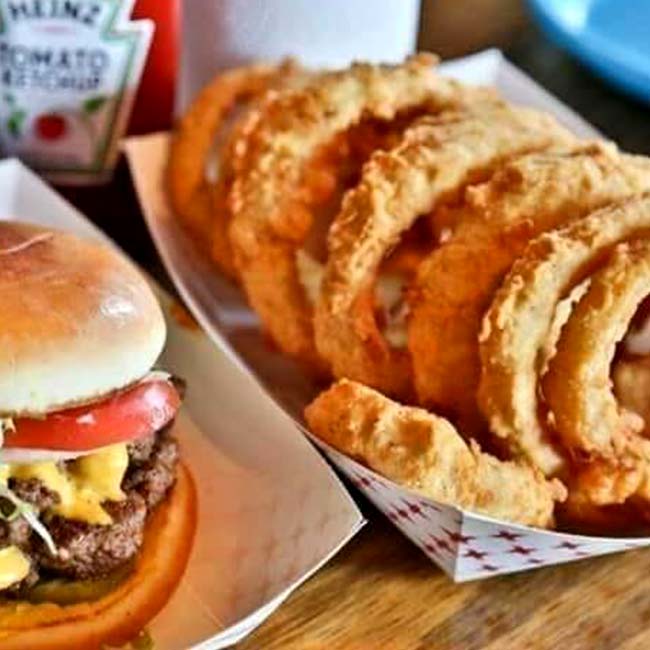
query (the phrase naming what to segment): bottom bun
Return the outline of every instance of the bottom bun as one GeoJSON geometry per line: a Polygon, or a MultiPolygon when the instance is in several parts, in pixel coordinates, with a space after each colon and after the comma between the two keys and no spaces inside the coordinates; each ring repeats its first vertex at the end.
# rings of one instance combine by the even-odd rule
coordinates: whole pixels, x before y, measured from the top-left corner
{"type": "Polygon", "coordinates": [[[197,510],[195,488],[188,470],[181,464],[175,486],[166,501],[153,512],[147,524],[144,542],[130,576],[113,591],[97,601],[64,606],[51,603],[34,604],[23,601],[0,603],[0,650],[68,650],[75,648],[86,650],[100,650],[104,645],[121,646],[134,639],[167,602],[181,578],[189,556],[196,526],[197,510]]]}

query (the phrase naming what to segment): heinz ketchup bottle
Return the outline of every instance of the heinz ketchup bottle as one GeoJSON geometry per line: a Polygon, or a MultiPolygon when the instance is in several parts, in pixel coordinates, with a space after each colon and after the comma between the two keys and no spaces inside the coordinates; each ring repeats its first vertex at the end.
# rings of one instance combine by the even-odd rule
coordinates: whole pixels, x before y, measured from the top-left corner
{"type": "Polygon", "coordinates": [[[3,155],[16,156],[56,184],[95,186],[110,181],[120,154],[120,142],[130,123],[138,133],[169,126],[172,112],[177,53],[178,0],[91,0],[63,2],[43,2],[39,0],[0,3],[0,22],[3,26],[0,53],[0,144],[3,155]]]}
{"type": "MultiPolygon", "coordinates": [[[[174,90],[178,61],[181,0],[137,0],[130,18],[137,21],[149,20],[155,23],[152,41],[140,85],[137,91],[128,128],[129,134],[139,134],[169,128],[173,117],[174,101],[174,90]]],[[[160,264],[143,220],[126,160],[120,159],[117,164],[108,184],[86,187],[78,185],[58,188],[69,200],[122,246],[128,254],[150,271],[161,270],[160,264]]],[[[164,278],[164,274],[160,273],[158,278],[164,278]]]]}

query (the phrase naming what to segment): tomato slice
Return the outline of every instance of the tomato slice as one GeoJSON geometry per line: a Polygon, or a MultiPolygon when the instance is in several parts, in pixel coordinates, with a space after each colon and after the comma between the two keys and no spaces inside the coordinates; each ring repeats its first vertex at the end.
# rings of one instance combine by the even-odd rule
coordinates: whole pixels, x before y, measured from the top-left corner
{"type": "Polygon", "coordinates": [[[180,407],[180,397],[172,383],[163,379],[143,382],[109,397],[101,401],[52,413],[41,419],[23,417],[14,419],[15,431],[5,433],[4,448],[45,449],[71,451],[86,451],[112,444],[134,440],[157,431],[172,419],[180,407]]]}

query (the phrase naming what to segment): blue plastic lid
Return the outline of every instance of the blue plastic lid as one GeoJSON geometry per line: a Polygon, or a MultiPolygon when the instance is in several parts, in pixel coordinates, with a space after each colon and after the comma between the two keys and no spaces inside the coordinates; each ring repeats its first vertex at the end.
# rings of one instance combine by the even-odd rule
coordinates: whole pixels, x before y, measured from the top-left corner
{"type": "Polygon", "coordinates": [[[599,75],[625,92],[633,95],[646,103],[650,103],[650,0],[528,0],[534,16],[542,28],[557,44],[570,52],[599,75]]]}

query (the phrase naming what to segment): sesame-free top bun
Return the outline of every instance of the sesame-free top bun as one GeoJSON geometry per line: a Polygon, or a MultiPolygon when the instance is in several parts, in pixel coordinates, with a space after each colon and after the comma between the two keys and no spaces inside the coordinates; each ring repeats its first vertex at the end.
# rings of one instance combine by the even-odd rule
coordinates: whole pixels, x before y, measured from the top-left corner
{"type": "Polygon", "coordinates": [[[166,333],[164,319],[157,301],[145,280],[129,262],[111,248],[61,232],[16,222],[0,222],[0,415],[37,415],[94,399],[136,381],[150,370],[162,349],[166,333]]]}

